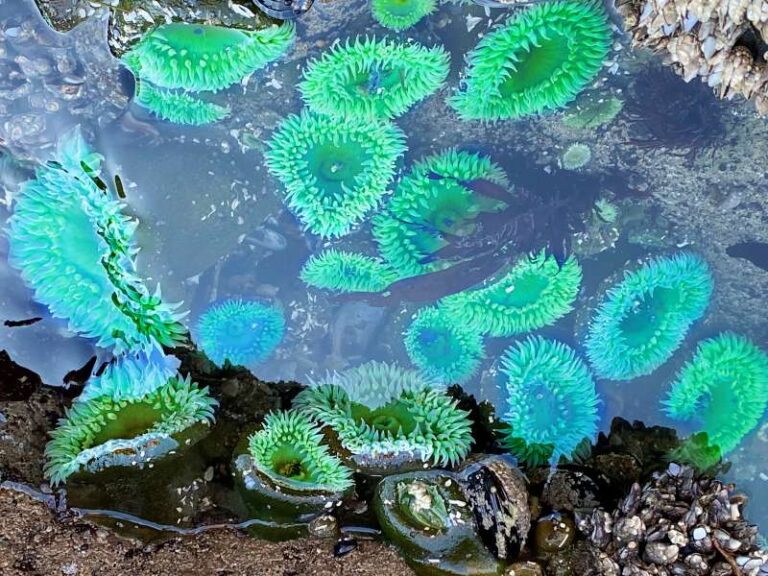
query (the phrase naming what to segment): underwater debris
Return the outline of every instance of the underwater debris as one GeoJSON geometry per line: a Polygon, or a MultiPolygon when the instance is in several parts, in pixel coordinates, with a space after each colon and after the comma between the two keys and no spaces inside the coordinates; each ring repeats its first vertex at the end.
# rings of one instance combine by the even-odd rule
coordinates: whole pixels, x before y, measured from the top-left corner
{"type": "Polygon", "coordinates": [[[436,0],[372,0],[372,10],[374,18],[384,27],[398,31],[402,31],[411,27],[436,10],[437,4],[436,0]]]}
{"type": "Polygon", "coordinates": [[[404,133],[391,123],[349,117],[342,123],[332,117],[313,114],[305,111],[300,116],[292,115],[283,121],[268,143],[269,149],[265,155],[268,168],[284,185],[287,205],[311,232],[325,238],[343,236],[364,219],[370,211],[378,205],[394,175],[397,160],[406,150],[404,133]]]}
{"type": "Polygon", "coordinates": [[[585,345],[590,363],[599,377],[615,380],[628,380],[651,373],[668,360],[681,344],[692,324],[702,317],[708,305],[713,287],[713,280],[707,263],[697,254],[682,252],[669,256],[653,258],[637,270],[625,273],[623,280],[606,291],[590,323],[585,345]]]}
{"type": "Polygon", "coordinates": [[[481,119],[489,121],[518,118],[564,106],[592,81],[599,71],[610,47],[611,35],[606,15],[601,5],[595,1],[573,2],[559,0],[534,5],[517,12],[500,27],[484,37],[469,55],[464,89],[450,98],[449,102],[463,120],[481,119]]]}
{"type": "Polygon", "coordinates": [[[211,306],[203,313],[193,328],[193,335],[197,344],[210,360],[220,367],[227,363],[246,366],[263,362],[271,355],[282,340],[285,330],[285,318],[281,309],[262,302],[237,299],[229,299],[211,306]]]}
{"type": "Polygon", "coordinates": [[[159,118],[176,124],[197,126],[217,122],[229,116],[230,108],[212,103],[196,98],[185,92],[179,93],[158,89],[148,83],[138,82],[135,98],[135,103],[154,114],[159,118]]]}
{"type": "Polygon", "coordinates": [[[298,88],[308,107],[317,112],[337,117],[358,118],[365,120],[382,119],[392,119],[403,114],[414,105],[436,91],[446,80],[450,65],[448,53],[440,46],[428,48],[416,43],[403,43],[385,38],[368,37],[339,44],[308,64],[298,88]]]}
{"type": "Polygon", "coordinates": [[[304,265],[300,273],[301,278],[307,285],[342,292],[383,292],[388,285],[397,280],[397,274],[380,260],[362,254],[328,249],[317,255],[312,256],[304,265]]]}
{"type": "Polygon", "coordinates": [[[503,386],[506,391],[505,404],[507,408],[500,419],[509,427],[504,432],[504,443],[513,455],[532,466],[548,463],[554,467],[562,457],[570,457],[584,439],[592,440],[597,432],[599,399],[592,376],[586,365],[571,348],[562,343],[535,336],[519,342],[507,349],[501,360],[501,373],[506,377],[503,386]]]}
{"type": "Polygon", "coordinates": [[[762,418],[768,405],[768,355],[743,336],[731,333],[726,333],[699,343],[693,359],[686,364],[678,375],[663,403],[665,412],[675,420],[700,422],[707,435],[710,446],[718,448],[723,455],[732,451],[750,431],[754,429],[762,418]]]}
{"type": "Polygon", "coordinates": [[[562,155],[560,161],[562,168],[566,170],[577,170],[583,167],[589,163],[592,157],[591,149],[587,145],[580,143],[574,143],[567,148],[562,155]]]}
{"type": "Polygon", "coordinates": [[[329,376],[300,393],[294,401],[294,407],[306,413],[336,434],[343,449],[351,454],[350,458],[356,469],[387,474],[408,465],[421,466],[428,461],[441,466],[458,463],[468,454],[472,441],[470,420],[467,413],[457,408],[456,403],[437,384],[415,371],[406,370],[396,365],[372,361],[329,376]]]}

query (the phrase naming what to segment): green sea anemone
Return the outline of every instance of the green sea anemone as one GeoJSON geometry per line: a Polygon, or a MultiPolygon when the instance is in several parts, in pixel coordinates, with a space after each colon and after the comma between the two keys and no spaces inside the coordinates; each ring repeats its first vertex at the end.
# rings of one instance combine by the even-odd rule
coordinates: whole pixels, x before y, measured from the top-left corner
{"type": "Polygon", "coordinates": [[[768,355],[743,336],[731,333],[725,333],[700,343],[693,359],[683,367],[663,404],[668,415],[676,420],[701,422],[708,438],[710,446],[717,446],[723,455],[736,448],[743,438],[759,424],[768,404],[768,355]]]}
{"type": "Polygon", "coordinates": [[[509,183],[503,170],[486,156],[454,149],[450,149],[418,161],[402,180],[384,210],[374,217],[372,231],[380,252],[401,277],[413,276],[434,270],[443,263],[431,261],[431,255],[447,244],[446,236],[461,236],[470,234],[475,230],[474,219],[483,212],[492,212],[500,210],[505,206],[504,202],[487,197],[470,189],[466,186],[477,181],[487,181],[498,186],[507,187],[509,183]]]}
{"type": "Polygon", "coordinates": [[[197,24],[172,23],[162,25],[143,37],[139,43],[124,56],[123,60],[138,78],[163,88],[182,89],[195,92],[206,91],[219,91],[241,81],[244,77],[279,57],[293,42],[295,35],[294,24],[287,23],[257,31],[249,31],[231,28],[197,24]]]}
{"type": "Polygon", "coordinates": [[[492,337],[509,336],[532,331],[553,324],[572,310],[572,305],[579,291],[582,277],[581,268],[575,258],[569,257],[561,266],[553,255],[548,256],[542,251],[522,258],[511,270],[500,279],[485,287],[448,296],[440,302],[449,316],[458,319],[469,328],[492,337]]]}
{"type": "Polygon", "coordinates": [[[381,292],[398,278],[396,273],[380,260],[362,254],[328,249],[318,255],[311,257],[305,264],[301,272],[301,278],[307,285],[342,292],[381,292]]]}
{"type": "Polygon", "coordinates": [[[45,450],[46,459],[45,474],[54,485],[63,481],[78,471],[94,472],[116,466],[142,466],[179,448],[187,437],[188,429],[196,424],[209,424],[213,419],[213,410],[217,403],[208,394],[207,388],[199,388],[187,378],[174,377],[162,387],[139,399],[117,401],[107,396],[101,396],[82,402],[74,402],[51,436],[45,450]]]}
{"type": "Polygon", "coordinates": [[[427,48],[415,43],[402,43],[386,39],[367,38],[363,40],[357,39],[337,45],[309,64],[299,88],[307,105],[316,112],[337,117],[353,117],[365,120],[394,118],[403,114],[415,104],[437,90],[447,78],[450,66],[448,53],[441,47],[427,48]]]}
{"type": "Polygon", "coordinates": [[[332,455],[323,443],[323,435],[318,426],[309,420],[305,414],[295,411],[269,413],[265,418],[263,428],[249,437],[249,452],[257,469],[278,485],[296,491],[309,491],[344,492],[353,485],[352,471],[343,465],[337,457],[332,455]]]}
{"type": "Polygon", "coordinates": [[[135,103],[151,112],[161,119],[177,124],[198,126],[220,121],[228,116],[230,112],[229,108],[215,104],[196,98],[185,92],[179,93],[157,88],[148,83],[138,82],[135,99],[135,103]]]}
{"type": "Polygon", "coordinates": [[[417,23],[425,17],[434,12],[437,4],[436,0],[373,0],[372,5],[373,17],[384,27],[399,31],[409,28],[417,23]]]}
{"type": "Polygon", "coordinates": [[[287,204],[310,232],[327,238],[345,235],[378,205],[393,177],[397,160],[406,149],[403,133],[391,123],[348,118],[343,123],[334,118],[305,112],[298,116],[293,115],[284,120],[269,142],[269,149],[265,156],[270,171],[284,184],[287,204]]]}
{"type": "Polygon", "coordinates": [[[569,457],[583,440],[593,438],[597,431],[599,401],[593,379],[586,365],[570,347],[558,342],[537,337],[530,337],[509,348],[504,354],[501,361],[501,372],[505,375],[506,403],[507,409],[501,418],[509,428],[505,435],[505,443],[512,453],[525,462],[534,466],[548,462],[554,466],[563,456],[569,457]]]}
{"type": "Polygon", "coordinates": [[[160,345],[173,347],[185,341],[186,333],[173,306],[163,303],[160,292],[151,293],[135,273],[134,257],[137,251],[133,238],[137,223],[122,213],[123,206],[109,189],[101,190],[96,182],[103,158],[89,150],[78,129],[62,136],[58,146],[56,160],[37,169],[35,178],[22,186],[8,229],[9,262],[20,271],[25,283],[34,290],[35,299],[48,307],[54,317],[67,319],[71,331],[96,340],[97,345],[104,347],[115,346],[115,353],[160,345]]]}
{"type": "Polygon", "coordinates": [[[627,380],[649,374],[669,359],[682,342],[691,325],[703,315],[708,305],[713,286],[711,274],[707,263],[697,255],[683,252],[671,256],[654,258],[636,271],[626,273],[623,280],[607,291],[590,323],[585,344],[589,360],[598,376],[615,380],[627,380]]]}
{"type": "Polygon", "coordinates": [[[344,449],[352,454],[351,458],[359,469],[389,470],[405,464],[430,461],[438,465],[456,464],[468,454],[472,441],[470,420],[467,413],[457,408],[457,403],[446,395],[436,384],[415,371],[405,370],[395,365],[375,362],[370,362],[331,376],[300,393],[293,405],[334,431],[344,449]]]}
{"type": "Polygon", "coordinates": [[[535,5],[515,13],[500,28],[485,36],[469,56],[464,89],[450,99],[450,103],[463,119],[501,120],[512,119],[561,107],[570,101],[595,78],[610,47],[611,35],[606,15],[600,3],[595,0],[557,0],[535,5]]]}
{"type": "Polygon", "coordinates": [[[582,94],[565,113],[563,122],[567,127],[582,129],[593,129],[611,122],[621,111],[624,104],[622,100],[614,96],[594,92],[587,94],[582,94]]]}
{"type": "Polygon", "coordinates": [[[600,221],[611,224],[615,223],[618,218],[618,209],[615,204],[607,200],[601,198],[596,201],[594,206],[593,211],[600,221]]]}
{"type": "Polygon", "coordinates": [[[561,156],[561,165],[564,170],[576,170],[583,167],[590,162],[592,155],[590,148],[586,145],[581,143],[576,143],[570,145],[561,156]]]}
{"type": "Polygon", "coordinates": [[[261,302],[230,299],[211,306],[202,314],[193,331],[196,342],[210,360],[218,366],[222,366],[227,362],[234,365],[253,365],[263,362],[270,356],[281,341],[285,331],[285,319],[281,309],[261,302]]]}
{"type": "Polygon", "coordinates": [[[480,363],[485,356],[483,340],[480,333],[467,326],[463,318],[451,315],[441,308],[430,307],[421,309],[405,334],[405,348],[411,360],[425,376],[446,384],[463,384],[476,373],[480,363]]]}

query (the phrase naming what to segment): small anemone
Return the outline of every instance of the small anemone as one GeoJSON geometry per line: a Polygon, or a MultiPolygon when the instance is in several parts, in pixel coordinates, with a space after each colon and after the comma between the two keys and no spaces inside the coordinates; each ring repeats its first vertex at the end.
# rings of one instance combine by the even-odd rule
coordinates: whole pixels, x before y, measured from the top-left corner
{"type": "Polygon", "coordinates": [[[561,165],[564,170],[577,170],[583,167],[590,162],[592,155],[590,148],[586,145],[581,143],[574,143],[569,146],[561,156],[561,165]]]}
{"type": "Polygon", "coordinates": [[[304,414],[296,411],[287,411],[267,414],[262,429],[251,435],[249,439],[249,452],[257,469],[279,485],[292,490],[305,491],[344,492],[353,485],[352,471],[347,467],[323,445],[323,435],[319,427],[304,414]]]}
{"type": "Polygon", "coordinates": [[[572,310],[572,305],[578,293],[582,277],[581,265],[571,256],[561,266],[553,255],[548,256],[542,251],[523,258],[502,278],[483,288],[458,293],[445,298],[441,303],[449,315],[480,333],[495,337],[503,337],[532,331],[553,324],[572,310]]]}
{"type": "Polygon", "coordinates": [[[358,38],[351,42],[339,44],[308,65],[299,88],[305,101],[310,108],[317,112],[338,117],[355,117],[367,120],[377,119],[391,119],[403,114],[415,104],[437,90],[446,79],[449,71],[449,56],[442,47],[428,48],[415,43],[406,44],[386,39],[367,38],[363,40],[358,38]]]}
{"type": "Polygon", "coordinates": [[[213,410],[217,403],[208,394],[207,388],[199,388],[187,378],[176,377],[171,379],[163,386],[139,399],[115,400],[107,396],[101,396],[82,402],[74,402],[53,432],[45,450],[46,459],[45,474],[54,485],[63,481],[78,471],[94,472],[117,466],[136,466],[140,467],[179,448],[185,438],[185,432],[195,424],[209,424],[213,419],[213,410]]]}
{"type": "Polygon", "coordinates": [[[711,274],[707,263],[698,255],[687,253],[679,253],[671,256],[654,258],[637,270],[625,274],[624,279],[606,292],[590,323],[585,344],[589,360],[598,376],[615,380],[627,380],[649,374],[668,360],[681,344],[691,325],[703,315],[708,305],[713,286],[711,274]]]}
{"type": "Polygon", "coordinates": [[[501,371],[506,377],[505,385],[507,410],[501,419],[509,428],[505,435],[505,443],[512,453],[530,465],[535,466],[548,462],[554,465],[563,457],[569,457],[585,439],[592,440],[597,431],[599,401],[593,379],[586,365],[571,348],[561,343],[536,336],[517,343],[505,352],[501,361],[501,371]]]}
{"type": "Polygon", "coordinates": [[[48,307],[54,317],[67,319],[71,331],[96,340],[98,345],[104,347],[115,346],[117,353],[137,348],[150,348],[157,344],[173,348],[185,340],[186,332],[179,322],[182,315],[175,312],[176,307],[163,303],[159,290],[153,295],[135,273],[134,257],[137,251],[133,238],[137,222],[122,214],[123,206],[108,189],[102,190],[97,184],[102,157],[89,151],[78,129],[60,139],[57,152],[57,162],[51,162],[37,170],[35,178],[22,186],[8,229],[9,261],[19,271],[26,284],[34,290],[35,299],[48,307]]]}
{"type": "Polygon", "coordinates": [[[437,4],[436,0],[372,0],[372,6],[373,16],[384,27],[399,31],[409,28],[417,23],[425,17],[434,12],[437,4]]]}
{"type": "Polygon", "coordinates": [[[726,333],[704,341],[698,345],[694,358],[683,367],[663,404],[668,415],[674,419],[685,421],[700,421],[711,446],[717,446],[723,455],[736,448],[744,437],[759,424],[768,404],[768,355],[743,336],[731,333],[726,333]]]}
{"type": "Polygon", "coordinates": [[[152,83],[159,87],[195,91],[219,91],[236,83],[249,74],[279,57],[293,42],[295,35],[294,24],[287,23],[257,31],[249,31],[209,25],[176,23],[162,25],[143,37],[139,43],[124,56],[123,60],[138,78],[152,83]]]}
{"type": "Polygon", "coordinates": [[[437,264],[429,262],[431,255],[447,244],[446,236],[461,236],[471,234],[474,229],[473,221],[480,213],[497,211],[504,207],[504,203],[487,197],[468,188],[465,184],[483,179],[500,186],[508,186],[507,176],[501,168],[487,157],[479,154],[454,149],[450,149],[418,161],[402,180],[384,210],[374,217],[372,231],[380,252],[401,277],[413,276],[434,270],[437,264]]]}
{"type": "Polygon", "coordinates": [[[580,129],[594,129],[613,121],[623,108],[624,102],[618,97],[606,94],[592,92],[588,94],[582,94],[565,113],[562,123],[569,127],[580,129]]]}
{"type": "Polygon", "coordinates": [[[397,275],[382,261],[362,254],[328,249],[318,255],[311,257],[303,267],[301,273],[301,278],[307,285],[342,292],[382,292],[393,282],[397,279],[397,275]]]}
{"type": "Polygon", "coordinates": [[[265,156],[270,171],[284,184],[287,203],[289,207],[312,233],[325,237],[337,237],[349,233],[354,225],[362,221],[368,213],[378,205],[393,177],[397,160],[406,149],[404,133],[391,123],[351,119],[341,122],[328,116],[321,116],[305,112],[298,116],[293,115],[284,120],[269,142],[269,150],[265,156]]]}
{"type": "Polygon", "coordinates": [[[195,340],[207,357],[219,367],[228,362],[233,365],[251,365],[263,362],[272,354],[282,339],[285,331],[285,320],[282,310],[262,302],[231,299],[212,305],[202,314],[193,330],[195,340]]]}
{"type": "Polygon", "coordinates": [[[463,384],[476,373],[480,363],[485,356],[483,340],[480,333],[467,326],[462,317],[452,315],[441,308],[430,307],[420,310],[405,334],[405,348],[411,360],[425,376],[447,384],[463,384]]]}
{"type": "Polygon", "coordinates": [[[135,100],[136,104],[148,110],[159,118],[176,124],[198,126],[220,121],[228,116],[230,112],[230,108],[215,104],[196,98],[185,92],[179,93],[157,88],[145,82],[138,82],[135,100]]]}
{"type": "Polygon", "coordinates": [[[405,370],[398,366],[372,361],[327,378],[300,393],[293,402],[295,406],[335,432],[343,448],[351,453],[356,466],[363,468],[391,467],[407,462],[430,461],[438,465],[456,464],[468,454],[472,441],[470,420],[467,413],[457,408],[457,403],[433,382],[415,371],[405,370]]]}
{"type": "Polygon", "coordinates": [[[610,46],[610,31],[604,10],[596,0],[578,1],[561,0],[537,4],[515,14],[500,28],[484,37],[468,57],[469,68],[466,74],[465,89],[452,97],[450,103],[463,119],[501,120],[517,118],[565,105],[593,80],[599,71],[610,46]]]}

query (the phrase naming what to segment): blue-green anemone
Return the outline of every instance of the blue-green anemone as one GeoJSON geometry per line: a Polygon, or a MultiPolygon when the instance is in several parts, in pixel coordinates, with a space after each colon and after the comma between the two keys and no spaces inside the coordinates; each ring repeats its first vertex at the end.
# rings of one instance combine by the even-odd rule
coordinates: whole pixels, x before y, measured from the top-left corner
{"type": "Polygon", "coordinates": [[[299,116],[293,115],[284,120],[270,140],[266,160],[268,168],[285,185],[285,197],[288,205],[310,232],[325,237],[338,237],[346,234],[378,205],[394,175],[397,160],[406,149],[404,133],[391,123],[348,118],[343,123],[334,118],[304,112],[299,116]]]}
{"type": "Polygon", "coordinates": [[[278,485],[296,491],[305,491],[344,492],[353,485],[352,471],[347,467],[323,445],[323,435],[318,425],[309,420],[308,416],[295,410],[268,414],[261,429],[249,437],[249,452],[257,469],[278,485]]]}
{"type": "Polygon", "coordinates": [[[470,420],[467,413],[457,408],[457,404],[435,383],[415,371],[405,370],[399,366],[372,361],[329,377],[301,392],[294,401],[295,406],[335,432],[343,448],[351,453],[355,465],[361,468],[396,466],[407,462],[430,461],[438,465],[456,464],[468,454],[472,441],[470,420]]]}
{"type": "Polygon", "coordinates": [[[569,457],[584,439],[592,440],[597,431],[599,401],[593,379],[586,365],[571,348],[561,343],[536,336],[517,343],[506,351],[501,360],[501,372],[505,375],[506,404],[507,408],[501,419],[509,427],[504,439],[506,445],[514,455],[533,466],[548,462],[554,465],[563,457],[569,457]]]}
{"type": "Polygon", "coordinates": [[[611,35],[604,9],[597,0],[557,0],[541,3],[515,13],[500,28],[485,36],[469,55],[464,89],[450,99],[450,103],[463,119],[497,120],[518,118],[563,106],[576,97],[595,77],[599,71],[611,45],[611,35]]]}
{"type": "Polygon", "coordinates": [[[89,150],[79,131],[75,130],[61,138],[57,152],[57,162],[50,162],[37,170],[36,177],[22,186],[8,227],[9,262],[20,271],[23,279],[34,291],[35,299],[48,307],[53,317],[67,319],[71,331],[96,340],[97,345],[104,347],[115,346],[116,353],[137,348],[150,348],[157,344],[173,347],[185,341],[186,333],[173,306],[163,303],[159,290],[152,294],[135,273],[134,258],[137,251],[133,238],[137,222],[122,214],[123,206],[109,189],[101,190],[95,183],[103,158],[89,150]]]}
{"type": "Polygon", "coordinates": [[[358,38],[351,42],[340,43],[307,66],[299,88],[307,105],[316,112],[337,117],[352,117],[366,120],[394,118],[403,114],[415,104],[437,90],[447,78],[450,64],[448,53],[441,47],[428,48],[415,43],[403,43],[387,39],[358,38]]]}
{"type": "Polygon", "coordinates": [[[566,170],[577,170],[583,167],[590,162],[592,155],[590,148],[586,145],[582,143],[574,143],[567,148],[561,157],[561,166],[566,170]]]}
{"type": "Polygon", "coordinates": [[[509,336],[529,332],[553,324],[572,310],[572,305],[579,291],[582,277],[581,268],[575,258],[569,257],[561,266],[553,255],[548,256],[543,251],[522,258],[500,279],[485,287],[454,294],[440,302],[449,316],[457,319],[468,327],[483,334],[495,337],[509,336]]]}
{"type": "Polygon", "coordinates": [[[465,324],[465,318],[451,314],[442,308],[428,307],[420,310],[406,332],[404,341],[407,353],[411,360],[425,376],[447,384],[463,384],[476,373],[485,354],[483,339],[481,333],[465,324]]]}
{"type": "Polygon", "coordinates": [[[435,11],[437,3],[436,0],[372,0],[372,10],[374,18],[384,27],[399,31],[409,28],[417,23],[421,20],[435,11]]]}
{"type": "Polygon", "coordinates": [[[328,249],[318,255],[312,256],[305,264],[301,272],[301,278],[307,285],[342,292],[383,292],[386,287],[397,279],[397,275],[383,261],[362,254],[328,249]]]}
{"type": "Polygon", "coordinates": [[[637,270],[625,273],[623,280],[609,289],[604,295],[590,323],[585,344],[589,360],[598,376],[615,380],[627,380],[649,374],[668,360],[681,344],[691,325],[703,315],[708,305],[713,287],[713,281],[707,263],[697,255],[683,252],[671,256],[654,258],[637,270]]]}
{"type": "Polygon", "coordinates": [[[430,255],[448,243],[446,236],[462,236],[471,234],[475,230],[474,220],[480,213],[498,211],[506,205],[502,202],[482,195],[464,185],[481,179],[505,187],[509,185],[504,171],[487,157],[479,154],[454,149],[450,149],[417,162],[399,184],[384,210],[373,218],[373,234],[381,254],[403,278],[435,270],[443,262],[430,262],[430,255]]]}
{"type": "Polygon", "coordinates": [[[183,443],[189,428],[197,424],[209,424],[213,419],[213,410],[217,403],[208,394],[207,388],[199,388],[187,378],[177,377],[169,380],[165,385],[138,399],[115,400],[108,396],[99,396],[83,402],[75,401],[53,432],[45,450],[46,459],[45,474],[54,484],[64,481],[78,471],[94,472],[117,466],[141,467],[179,448],[183,443]]]}
{"type": "Polygon", "coordinates": [[[199,99],[186,92],[175,92],[156,88],[150,84],[139,81],[137,85],[135,103],[162,119],[176,124],[197,126],[216,122],[225,118],[229,115],[230,111],[228,107],[222,106],[199,99]]]}
{"type": "Polygon", "coordinates": [[[768,403],[768,355],[745,337],[732,333],[726,333],[704,341],[698,345],[694,358],[683,367],[663,404],[668,415],[677,420],[700,422],[710,445],[719,448],[721,455],[729,452],[738,446],[742,439],[757,426],[764,414],[768,403]]]}
{"type": "Polygon", "coordinates": [[[205,91],[219,91],[241,81],[244,77],[279,57],[293,42],[295,35],[295,26],[289,23],[254,31],[198,24],[171,23],[162,25],[144,36],[139,43],[124,56],[123,60],[138,78],[163,88],[180,89],[196,92],[205,91]]]}
{"type": "Polygon", "coordinates": [[[198,345],[208,358],[218,366],[222,366],[227,362],[233,365],[254,365],[265,361],[274,351],[283,338],[285,330],[285,318],[281,309],[258,301],[247,301],[240,299],[229,299],[211,306],[201,315],[192,332],[198,345]]]}

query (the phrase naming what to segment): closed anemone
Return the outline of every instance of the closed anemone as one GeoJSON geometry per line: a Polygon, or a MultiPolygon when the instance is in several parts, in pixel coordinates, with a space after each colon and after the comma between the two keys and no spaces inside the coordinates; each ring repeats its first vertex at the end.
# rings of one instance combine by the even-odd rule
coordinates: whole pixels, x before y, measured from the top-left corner
{"type": "Polygon", "coordinates": [[[731,333],[725,333],[700,343],[692,360],[685,365],[674,382],[663,405],[666,412],[673,419],[700,423],[702,432],[706,433],[709,445],[719,448],[722,455],[736,448],[744,437],[757,426],[764,414],[768,403],[768,355],[743,336],[731,333]]]}
{"type": "Polygon", "coordinates": [[[269,169],[284,185],[287,204],[309,231],[323,237],[336,237],[345,235],[378,205],[393,177],[397,160],[406,149],[404,134],[391,123],[351,119],[341,122],[328,116],[322,116],[304,112],[299,116],[291,116],[284,120],[270,140],[266,160],[269,169]]]}
{"type": "Polygon", "coordinates": [[[152,294],[135,273],[134,257],[137,250],[133,238],[137,222],[122,214],[123,206],[109,189],[103,190],[96,185],[102,158],[89,150],[78,130],[74,130],[60,139],[57,152],[57,162],[50,162],[37,170],[35,178],[22,185],[8,229],[9,263],[19,271],[26,284],[34,290],[35,299],[48,307],[54,317],[66,319],[71,331],[96,340],[97,345],[104,347],[114,346],[117,353],[134,348],[151,348],[157,344],[173,347],[183,342],[187,336],[175,306],[164,304],[159,289],[152,294]]]}
{"type": "Polygon", "coordinates": [[[569,146],[565,151],[561,157],[561,167],[567,170],[577,170],[583,167],[590,162],[592,155],[590,148],[586,145],[581,143],[576,143],[569,146]]]}
{"type": "Polygon", "coordinates": [[[185,92],[180,93],[157,88],[145,82],[138,82],[135,103],[162,119],[176,124],[197,126],[216,122],[225,118],[229,115],[230,111],[228,107],[204,101],[185,92]]]}
{"type": "Polygon", "coordinates": [[[444,299],[441,304],[450,316],[458,319],[469,327],[485,335],[496,337],[508,336],[529,332],[553,324],[572,310],[572,305],[579,291],[582,277],[581,267],[573,257],[569,257],[561,266],[553,255],[548,256],[543,251],[521,258],[513,268],[500,279],[485,287],[455,294],[444,299]]]}
{"type": "Polygon", "coordinates": [[[391,119],[403,114],[415,104],[433,93],[444,83],[449,71],[449,56],[442,47],[428,48],[415,43],[403,43],[387,39],[367,38],[363,40],[358,38],[352,42],[348,41],[329,50],[308,65],[299,88],[306,103],[311,109],[317,112],[338,117],[354,117],[366,120],[377,119],[391,119]]]}
{"type": "Polygon", "coordinates": [[[429,307],[421,309],[405,333],[405,348],[411,360],[425,376],[447,384],[463,384],[476,373],[485,354],[483,340],[481,334],[467,325],[464,318],[450,314],[442,308],[429,307]]]}
{"type": "Polygon", "coordinates": [[[218,366],[222,366],[226,363],[248,366],[263,362],[269,358],[283,338],[285,330],[285,319],[281,309],[261,302],[238,299],[231,299],[212,305],[203,313],[194,327],[193,332],[196,342],[209,359],[218,366]]]}
{"type": "Polygon", "coordinates": [[[327,447],[323,445],[323,435],[319,427],[300,412],[288,411],[267,414],[262,429],[251,435],[249,439],[249,452],[257,469],[280,486],[298,491],[310,491],[343,492],[352,486],[352,471],[343,465],[339,459],[330,453],[327,447]]]}
{"type": "Polygon", "coordinates": [[[356,468],[393,472],[398,466],[429,461],[437,465],[457,464],[468,454],[472,441],[470,420],[467,413],[457,408],[457,403],[446,395],[443,389],[417,372],[404,369],[398,366],[373,361],[331,376],[301,392],[294,401],[294,406],[334,431],[343,449],[349,452],[356,468]]]}
{"type": "Polygon", "coordinates": [[[472,234],[475,228],[474,220],[483,212],[497,212],[506,206],[504,202],[487,197],[468,188],[466,184],[479,180],[486,180],[494,184],[505,187],[509,185],[505,172],[487,157],[474,153],[454,149],[450,149],[417,162],[399,184],[384,210],[373,218],[373,234],[381,254],[402,278],[435,270],[444,263],[432,261],[431,255],[448,243],[450,236],[464,236],[472,234]]]}
{"type": "Polygon", "coordinates": [[[187,378],[175,376],[163,386],[140,398],[127,400],[115,400],[108,396],[100,396],[84,401],[75,401],[53,432],[45,450],[46,459],[45,474],[54,484],[62,482],[75,473],[82,471],[93,473],[113,466],[141,467],[179,448],[189,436],[188,429],[196,424],[209,424],[213,419],[213,410],[217,403],[208,394],[207,388],[199,388],[187,378]]]}
{"type": "Polygon", "coordinates": [[[691,325],[703,315],[708,305],[712,291],[713,283],[709,267],[701,257],[690,253],[678,253],[671,256],[654,258],[637,270],[625,274],[623,280],[608,289],[591,320],[585,344],[590,363],[599,377],[615,380],[627,380],[649,374],[668,360],[681,344],[691,325]]]}
{"type": "Polygon", "coordinates": [[[312,256],[305,264],[301,272],[301,279],[308,285],[340,292],[381,292],[397,279],[397,274],[380,260],[362,254],[328,249],[318,255],[312,256]]]}
{"type": "Polygon", "coordinates": [[[436,10],[436,0],[372,0],[373,17],[384,27],[399,31],[404,30],[411,27],[436,10]]]}
{"type": "Polygon", "coordinates": [[[586,439],[592,440],[597,431],[599,401],[593,379],[586,365],[570,347],[558,342],[537,337],[531,337],[508,348],[501,360],[501,373],[506,377],[502,386],[506,393],[505,404],[507,408],[501,418],[508,427],[504,440],[507,447],[513,454],[530,465],[535,466],[548,462],[554,466],[563,457],[570,457],[579,444],[586,439]]]}
{"type": "Polygon", "coordinates": [[[577,96],[597,75],[609,50],[611,37],[606,15],[600,3],[595,0],[580,1],[561,0],[536,4],[511,16],[500,28],[485,36],[469,56],[464,89],[450,99],[450,103],[463,119],[498,120],[520,118],[528,115],[562,107],[577,96]]]}
{"type": "Polygon", "coordinates": [[[253,31],[199,24],[170,23],[162,25],[143,37],[139,43],[122,58],[137,77],[159,87],[195,91],[218,91],[238,82],[244,77],[279,57],[293,42],[296,28],[290,23],[270,27],[263,30],[253,31]]]}

